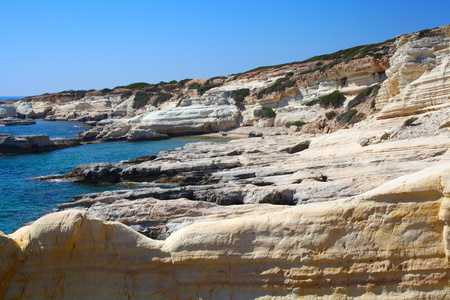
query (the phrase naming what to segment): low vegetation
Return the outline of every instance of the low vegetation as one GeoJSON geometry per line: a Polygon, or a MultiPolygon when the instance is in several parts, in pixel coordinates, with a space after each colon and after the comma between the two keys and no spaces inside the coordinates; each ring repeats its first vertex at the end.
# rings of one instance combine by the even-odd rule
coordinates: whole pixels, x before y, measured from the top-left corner
{"type": "Polygon", "coordinates": [[[319,105],[326,108],[328,107],[332,107],[336,108],[341,107],[344,103],[346,99],[344,95],[339,91],[337,90],[327,95],[323,96],[318,99],[319,105]]]}
{"type": "MultiPolygon", "coordinates": [[[[237,79],[241,76],[248,73],[255,72],[272,68],[278,68],[286,66],[308,62],[318,62],[313,69],[303,71],[298,75],[303,75],[309,73],[318,71],[323,72],[342,62],[346,63],[353,60],[370,56],[377,58],[381,58],[389,53],[389,47],[395,42],[395,38],[380,43],[363,45],[341,50],[330,54],[326,54],[312,57],[304,61],[296,61],[294,62],[276,65],[259,67],[240,73],[234,75],[233,80],[237,79]],[[322,60],[331,60],[331,62],[324,64],[322,60]]],[[[425,31],[424,35],[430,33],[425,31]]]]}
{"type": "Polygon", "coordinates": [[[236,90],[232,92],[231,93],[230,97],[234,99],[237,103],[243,103],[245,99],[249,94],[250,96],[250,90],[248,89],[239,89],[241,90],[236,90]]]}
{"type": "Polygon", "coordinates": [[[358,114],[358,112],[356,109],[352,109],[338,116],[337,117],[338,122],[343,123],[355,124],[356,123],[361,121],[364,116],[363,114],[358,114]]]}
{"type": "Polygon", "coordinates": [[[254,111],[254,115],[255,117],[266,118],[274,118],[276,115],[272,108],[268,107],[262,107],[259,109],[255,109],[254,111]]]}
{"type": "Polygon", "coordinates": [[[311,100],[305,103],[304,105],[307,106],[311,106],[315,105],[319,103],[319,100],[317,99],[313,99],[315,100],[311,100]]]}
{"type": "Polygon", "coordinates": [[[410,118],[405,121],[404,120],[404,125],[407,126],[413,126],[415,121],[419,120],[418,119],[417,117],[413,117],[411,118],[410,118]]]}
{"type": "Polygon", "coordinates": [[[284,125],[288,128],[292,126],[302,127],[302,126],[307,124],[306,122],[300,121],[296,121],[292,122],[288,122],[284,125]]]}
{"type": "Polygon", "coordinates": [[[190,84],[188,88],[189,89],[199,89],[201,87],[199,83],[197,82],[193,82],[195,83],[190,84]]]}
{"type": "Polygon", "coordinates": [[[133,108],[138,109],[144,107],[148,102],[153,95],[153,93],[148,93],[140,91],[139,91],[137,92],[136,92],[133,104],[133,108]]]}
{"type": "Polygon", "coordinates": [[[331,120],[337,116],[337,113],[334,111],[330,111],[325,114],[325,115],[327,119],[327,120],[331,120]]]}
{"type": "Polygon", "coordinates": [[[170,99],[173,95],[170,93],[158,92],[156,98],[153,102],[153,105],[156,106],[170,99]]]}
{"type": "Polygon", "coordinates": [[[263,89],[258,92],[257,97],[259,99],[261,99],[266,95],[277,91],[281,91],[286,89],[287,88],[292,87],[296,84],[295,80],[289,80],[290,76],[286,76],[278,79],[275,83],[268,87],[263,89]]]}
{"type": "Polygon", "coordinates": [[[151,87],[155,85],[143,82],[136,82],[138,83],[133,83],[126,86],[118,86],[113,89],[115,89],[119,88],[136,89],[140,89],[148,87],[151,87]]]}
{"type": "Polygon", "coordinates": [[[121,94],[121,99],[124,100],[122,99],[127,99],[132,96],[132,92],[130,91],[128,91],[121,94]]]}
{"type": "Polygon", "coordinates": [[[380,88],[380,85],[374,85],[361,92],[352,100],[348,103],[348,109],[350,109],[366,101],[370,96],[375,97],[376,97],[377,94],[380,88]]]}

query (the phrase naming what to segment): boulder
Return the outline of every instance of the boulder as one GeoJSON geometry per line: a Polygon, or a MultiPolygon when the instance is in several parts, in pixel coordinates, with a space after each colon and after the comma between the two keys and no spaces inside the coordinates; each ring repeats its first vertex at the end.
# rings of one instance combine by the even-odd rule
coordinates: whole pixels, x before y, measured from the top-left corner
{"type": "Polygon", "coordinates": [[[29,102],[22,102],[16,107],[17,115],[20,118],[36,118],[37,116],[35,112],[33,111],[32,104],[29,102]]]}
{"type": "Polygon", "coordinates": [[[285,152],[291,154],[299,152],[300,152],[309,148],[310,142],[309,140],[304,140],[292,146],[285,148],[280,151],[285,152]]]}
{"type": "Polygon", "coordinates": [[[69,173],[65,176],[69,179],[76,182],[94,184],[114,183],[118,182],[120,178],[119,173],[123,170],[115,166],[110,163],[93,163],[91,164],[87,164],[79,165],[74,167],[72,172],[69,173]]]}

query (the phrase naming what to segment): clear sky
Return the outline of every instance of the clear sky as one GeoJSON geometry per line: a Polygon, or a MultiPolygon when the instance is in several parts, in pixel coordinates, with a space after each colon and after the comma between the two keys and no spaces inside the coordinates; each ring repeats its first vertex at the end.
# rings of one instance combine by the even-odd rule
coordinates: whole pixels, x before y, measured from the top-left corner
{"type": "Polygon", "coordinates": [[[269,1],[230,1],[211,0],[207,1],[109,0],[19,0],[0,0],[0,96],[26,96],[72,89],[96,89],[109,88],[141,81],[152,83],[189,78],[202,78],[237,73],[261,66],[303,60],[316,55],[328,53],[354,46],[381,42],[401,34],[444,25],[450,23],[450,1],[394,1],[292,1],[275,0],[269,1]]]}

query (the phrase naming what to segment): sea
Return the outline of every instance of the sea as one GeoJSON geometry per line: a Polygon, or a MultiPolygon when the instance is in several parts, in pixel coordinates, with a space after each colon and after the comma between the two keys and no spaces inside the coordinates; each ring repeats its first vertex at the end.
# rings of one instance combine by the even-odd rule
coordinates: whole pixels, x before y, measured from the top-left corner
{"type": "MultiPolygon", "coordinates": [[[[143,156],[156,154],[164,150],[172,149],[183,146],[189,143],[205,141],[214,142],[228,142],[229,138],[197,136],[171,138],[167,140],[139,142],[111,142],[99,143],[57,150],[45,153],[17,155],[8,155],[0,156],[0,231],[6,234],[13,232],[25,224],[34,221],[43,215],[56,209],[58,204],[70,201],[74,196],[82,194],[117,189],[124,189],[124,186],[96,186],[62,181],[50,182],[34,181],[34,177],[69,173],[75,165],[99,162],[109,162],[114,163],[143,156]]],[[[14,126],[0,126],[0,134],[9,133],[15,135],[23,135],[44,134],[48,135],[53,139],[75,138],[79,132],[85,129],[80,122],[65,122],[36,120],[36,125],[14,126]]]]}

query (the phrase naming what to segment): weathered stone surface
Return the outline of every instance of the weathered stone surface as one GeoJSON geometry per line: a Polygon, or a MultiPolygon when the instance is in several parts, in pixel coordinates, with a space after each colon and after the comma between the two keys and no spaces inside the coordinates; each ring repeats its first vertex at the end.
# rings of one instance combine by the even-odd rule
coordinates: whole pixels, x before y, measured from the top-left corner
{"type": "Polygon", "coordinates": [[[399,116],[404,116],[439,109],[448,106],[450,97],[447,91],[450,87],[449,79],[450,69],[450,24],[433,30],[423,36],[419,33],[415,33],[407,35],[403,35],[396,41],[397,45],[397,51],[391,59],[391,66],[386,72],[388,78],[382,85],[378,96],[376,100],[377,107],[382,108],[379,118],[389,118],[399,116]]]}
{"type": "Polygon", "coordinates": [[[155,140],[166,139],[169,137],[165,134],[153,132],[149,126],[135,125],[128,124],[124,122],[118,122],[116,123],[112,122],[112,124],[106,125],[98,125],[79,133],[78,138],[84,141],[100,140],[104,141],[127,140],[131,141],[144,140],[155,140]]]}
{"type": "Polygon", "coordinates": [[[89,164],[79,165],[73,168],[73,171],[65,175],[66,179],[77,182],[84,183],[94,184],[109,183],[114,183],[118,182],[120,178],[119,173],[123,170],[115,166],[110,163],[93,163],[89,164]]]}
{"type": "Polygon", "coordinates": [[[136,123],[148,126],[154,131],[171,135],[176,135],[194,133],[203,133],[216,132],[230,129],[238,125],[239,110],[235,105],[225,104],[212,104],[208,101],[203,105],[197,105],[178,107],[167,110],[154,111],[131,120],[132,123],[136,123]]]}
{"type": "Polygon", "coordinates": [[[11,118],[3,118],[5,119],[0,119],[0,126],[12,126],[21,125],[19,126],[28,125],[32,125],[37,123],[34,120],[30,119],[11,118]]]}
{"type": "Polygon", "coordinates": [[[47,135],[39,135],[19,136],[15,137],[10,134],[0,134],[0,154],[19,154],[24,153],[37,152],[48,151],[56,149],[55,144],[51,141],[47,135]]]}
{"type": "Polygon", "coordinates": [[[14,106],[12,105],[3,104],[1,105],[0,106],[0,119],[5,118],[14,118],[16,115],[16,110],[14,106]]]}
{"type": "Polygon", "coordinates": [[[33,118],[37,117],[36,113],[33,110],[31,102],[20,102],[17,106],[16,108],[17,116],[21,118],[33,118]]]}
{"type": "MultiPolygon", "coordinates": [[[[450,269],[449,258],[449,201],[447,197],[450,177],[450,165],[446,164],[399,178],[365,194],[339,201],[276,209],[268,206],[255,212],[231,213],[226,216],[206,216],[175,232],[163,241],[156,241],[140,235],[122,223],[99,221],[85,212],[72,210],[50,214],[8,236],[0,235],[1,259],[6,262],[0,270],[2,281],[1,298],[7,298],[60,297],[67,296],[70,292],[71,297],[120,297],[153,298],[158,297],[181,298],[214,298],[226,295],[232,298],[314,297],[403,298],[446,298],[450,296],[448,281],[450,269]]],[[[207,210],[214,207],[203,205],[207,210]]]]}

